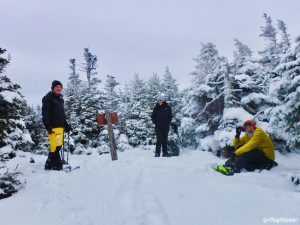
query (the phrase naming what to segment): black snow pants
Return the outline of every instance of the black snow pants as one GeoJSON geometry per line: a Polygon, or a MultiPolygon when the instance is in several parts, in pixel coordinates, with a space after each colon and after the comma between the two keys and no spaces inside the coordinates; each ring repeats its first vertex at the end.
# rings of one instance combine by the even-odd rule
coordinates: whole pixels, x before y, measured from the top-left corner
{"type": "Polygon", "coordinates": [[[161,148],[164,156],[168,155],[167,150],[168,136],[169,130],[161,130],[156,128],[155,130],[156,134],[156,149],[155,153],[156,155],[160,155],[161,153],[161,148]]]}
{"type": "Polygon", "coordinates": [[[260,150],[255,149],[243,154],[239,156],[235,156],[234,154],[231,155],[229,159],[225,162],[225,166],[233,168],[234,172],[235,172],[239,173],[242,169],[246,169],[248,171],[253,171],[257,169],[270,169],[277,164],[277,163],[267,158],[264,153],[260,150]]]}

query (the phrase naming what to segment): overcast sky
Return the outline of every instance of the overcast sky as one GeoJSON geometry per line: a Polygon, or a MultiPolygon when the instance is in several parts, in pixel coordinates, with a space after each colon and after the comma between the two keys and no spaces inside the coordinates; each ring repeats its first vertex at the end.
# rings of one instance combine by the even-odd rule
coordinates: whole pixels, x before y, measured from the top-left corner
{"type": "Polygon", "coordinates": [[[83,62],[83,48],[89,47],[92,53],[97,54],[99,61],[98,75],[104,81],[107,74],[114,75],[120,83],[132,80],[134,73],[138,73],[144,78],[149,78],[155,71],[161,76],[168,65],[182,88],[188,86],[191,78],[188,74],[193,70],[194,64],[192,58],[198,54],[201,47],[201,42],[211,41],[216,44],[220,54],[231,58],[233,49],[233,39],[237,38],[248,45],[255,51],[259,50],[264,42],[259,38],[260,28],[264,23],[262,16],[263,11],[272,16],[274,23],[278,19],[285,21],[293,38],[300,34],[300,0],[160,0],[106,0],[0,0],[0,47],[6,48],[13,58],[6,72],[10,78],[22,86],[22,92],[29,103],[36,104],[41,104],[41,99],[50,89],[52,80],[57,79],[66,84],[69,71],[68,67],[70,58],[76,58],[79,64],[83,62]]]}

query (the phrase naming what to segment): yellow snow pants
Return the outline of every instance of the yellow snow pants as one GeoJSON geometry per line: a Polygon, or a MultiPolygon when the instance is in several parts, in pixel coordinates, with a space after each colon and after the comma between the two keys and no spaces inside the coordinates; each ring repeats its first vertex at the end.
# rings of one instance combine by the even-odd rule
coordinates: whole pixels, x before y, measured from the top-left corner
{"type": "Polygon", "coordinates": [[[63,145],[64,133],[64,128],[53,128],[51,133],[49,134],[48,132],[48,136],[50,143],[50,152],[55,152],[56,148],[61,146],[63,145]]]}

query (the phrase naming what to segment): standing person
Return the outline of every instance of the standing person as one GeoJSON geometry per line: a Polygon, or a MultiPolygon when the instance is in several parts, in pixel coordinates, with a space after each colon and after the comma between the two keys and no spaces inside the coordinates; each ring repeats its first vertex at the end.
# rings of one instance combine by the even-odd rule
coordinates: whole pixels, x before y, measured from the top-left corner
{"type": "Polygon", "coordinates": [[[156,146],[155,157],[160,157],[161,149],[162,148],[163,155],[161,156],[165,157],[168,157],[169,155],[167,151],[168,133],[169,131],[172,118],[172,112],[171,108],[166,101],[165,95],[161,94],[160,94],[157,99],[158,100],[156,105],[153,110],[151,117],[152,121],[155,125],[156,141],[156,146]]]}
{"type": "Polygon", "coordinates": [[[64,134],[65,129],[68,133],[71,129],[71,126],[67,123],[65,113],[64,106],[64,102],[62,94],[63,85],[60,81],[54,80],[51,87],[51,91],[44,96],[42,100],[42,117],[43,123],[47,131],[50,144],[50,148],[48,158],[45,164],[45,170],[62,170],[62,163],[59,150],[60,151],[63,144],[64,134]]]}

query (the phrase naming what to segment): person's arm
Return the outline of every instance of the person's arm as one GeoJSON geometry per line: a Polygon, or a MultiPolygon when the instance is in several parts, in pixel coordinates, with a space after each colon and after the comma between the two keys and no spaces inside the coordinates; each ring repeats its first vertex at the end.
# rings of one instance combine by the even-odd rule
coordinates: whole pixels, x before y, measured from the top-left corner
{"type": "Polygon", "coordinates": [[[235,148],[237,148],[245,144],[246,142],[246,135],[245,135],[240,138],[236,136],[234,138],[232,143],[235,148]]]}
{"type": "Polygon", "coordinates": [[[235,155],[239,156],[240,155],[255,149],[259,146],[263,139],[263,136],[262,131],[257,129],[254,133],[252,138],[246,143],[235,151],[235,155]]]}
{"type": "Polygon", "coordinates": [[[152,122],[156,125],[156,109],[154,108],[152,112],[151,117],[152,122]]]}
{"type": "Polygon", "coordinates": [[[42,120],[45,127],[48,132],[51,132],[52,130],[51,122],[50,119],[49,114],[50,116],[50,101],[48,97],[46,95],[42,100],[42,120]]]}

